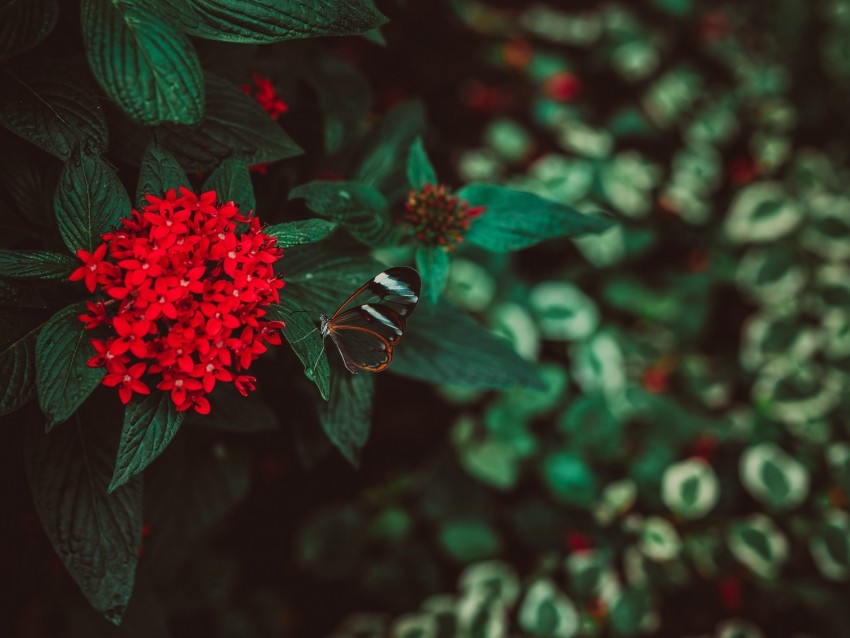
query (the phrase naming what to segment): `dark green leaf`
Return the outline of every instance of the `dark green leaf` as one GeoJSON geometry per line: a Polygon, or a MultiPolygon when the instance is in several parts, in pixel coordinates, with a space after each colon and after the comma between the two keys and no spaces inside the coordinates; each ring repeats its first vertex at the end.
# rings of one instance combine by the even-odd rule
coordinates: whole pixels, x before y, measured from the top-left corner
{"type": "Polygon", "coordinates": [[[367,245],[373,247],[389,244],[397,235],[397,230],[390,219],[387,201],[376,188],[357,182],[329,182],[315,181],[297,187],[290,192],[290,199],[305,198],[308,208],[320,215],[337,222],[355,238],[367,245]]]}
{"type": "Polygon", "coordinates": [[[143,195],[148,194],[161,198],[169,189],[177,189],[181,186],[190,188],[190,182],[184,171],[172,154],[161,145],[156,138],[147,147],[141,164],[136,194],[136,203],[139,208],[148,204],[143,195]]]}
{"type": "Polygon", "coordinates": [[[386,46],[386,41],[380,28],[376,28],[362,34],[365,39],[381,46],[386,46]]]}
{"type": "Polygon", "coordinates": [[[263,232],[278,239],[277,246],[284,248],[299,245],[312,243],[325,238],[337,227],[336,223],[318,219],[305,220],[278,224],[267,227],[263,232]]]}
{"type": "Polygon", "coordinates": [[[467,241],[492,251],[501,252],[513,251],[532,246],[544,240],[559,237],[573,237],[605,231],[616,223],[613,218],[600,214],[583,214],[568,206],[529,193],[491,184],[470,184],[457,193],[472,206],[482,206],[486,209],[482,215],[474,220],[466,237],[467,241]]]}
{"type": "Polygon", "coordinates": [[[285,272],[284,279],[286,283],[282,296],[289,295],[303,308],[331,314],[348,297],[375,275],[386,268],[381,263],[368,257],[343,255],[322,250],[315,247],[294,247],[288,250],[283,260],[285,272]]]}
{"type": "Polygon", "coordinates": [[[65,280],[79,264],[77,261],[65,254],[45,251],[6,250],[0,249],[0,276],[15,278],[27,278],[65,280]]]}
{"type": "Polygon", "coordinates": [[[450,262],[448,252],[441,246],[428,246],[420,245],[416,251],[416,264],[423,283],[423,296],[430,304],[435,304],[445,288],[448,276],[450,262]]]}
{"type": "Polygon", "coordinates": [[[360,452],[368,437],[371,423],[372,407],[372,399],[374,392],[374,376],[370,373],[352,374],[342,366],[340,357],[335,353],[332,357],[335,362],[333,374],[331,378],[330,395],[328,402],[319,406],[319,414],[323,429],[330,440],[353,466],[358,467],[360,452]]]}
{"type": "Polygon", "coordinates": [[[241,157],[249,165],[272,162],[302,154],[304,152],[260,106],[253,98],[245,94],[236,86],[225,79],[206,73],[206,109],[203,120],[198,126],[163,125],[159,131],[161,141],[172,151],[185,169],[191,171],[210,171],[234,155],[241,157]]]}
{"type": "Polygon", "coordinates": [[[0,347],[0,416],[13,412],[29,402],[35,394],[35,349],[37,336],[41,323],[35,328],[28,331],[0,347]]]}
{"type": "Polygon", "coordinates": [[[185,418],[186,412],[178,412],[168,393],[155,390],[148,396],[134,396],[125,408],[124,421],[113,472],[108,488],[110,494],[141,472],[157,458],[173,439],[185,418]]]}
{"type": "Polygon", "coordinates": [[[327,357],[323,356],[324,346],[323,339],[315,324],[317,317],[301,307],[289,292],[288,286],[281,296],[281,305],[272,304],[267,309],[267,319],[284,321],[286,325],[282,332],[284,336],[304,366],[305,376],[315,382],[323,398],[328,399],[330,391],[330,371],[327,357]]]}
{"type": "Polygon", "coordinates": [[[434,185],[438,183],[436,173],[427,155],[421,135],[417,136],[410,148],[407,159],[407,175],[408,181],[412,189],[416,190],[420,190],[424,188],[425,184],[430,184],[434,185]]]}
{"type": "Polygon", "coordinates": [[[371,96],[368,82],[355,67],[334,57],[323,57],[305,74],[305,78],[316,90],[320,107],[324,115],[325,123],[325,147],[329,154],[335,153],[357,134],[371,107],[371,96]]]}
{"type": "Polygon", "coordinates": [[[420,102],[408,102],[393,109],[384,119],[370,138],[370,143],[355,179],[381,190],[391,201],[403,195],[409,190],[406,171],[407,154],[413,141],[425,130],[425,112],[420,102]]]}
{"type": "Polygon", "coordinates": [[[7,0],[4,6],[0,7],[0,61],[33,47],[45,38],[53,29],[57,21],[59,13],[58,0],[7,0]]]}
{"type": "Polygon", "coordinates": [[[47,434],[38,422],[31,423],[26,436],[26,456],[27,472],[36,508],[48,537],[60,558],[91,604],[115,625],[120,622],[132,591],[142,528],[142,486],[139,478],[113,494],[107,493],[118,436],[117,424],[92,416],[78,414],[67,426],[47,434]]]}
{"type": "Polygon", "coordinates": [[[468,519],[464,518],[459,520],[452,520],[443,525],[439,534],[439,542],[441,546],[450,557],[458,563],[465,564],[482,560],[499,553],[502,546],[501,540],[491,525],[486,522],[472,518],[468,519]]]}
{"type": "Polygon", "coordinates": [[[84,42],[89,63],[96,78],[107,94],[133,119],[145,125],[153,125],[169,122],[196,125],[204,114],[204,84],[200,61],[189,39],[155,11],[156,3],[133,0],[83,0],[81,9],[84,42]]]}
{"type": "Polygon", "coordinates": [[[648,593],[645,589],[636,587],[628,587],[616,598],[611,610],[611,626],[619,636],[635,636],[643,633],[641,629],[646,617],[652,613],[652,602],[648,593]]]}
{"type": "Polygon", "coordinates": [[[108,138],[105,117],[98,103],[94,89],[81,67],[75,64],[52,60],[48,62],[13,70],[8,68],[3,73],[4,99],[0,101],[0,125],[51,154],[66,160],[77,145],[92,145],[102,152],[106,149],[108,138]]]}
{"type": "Polygon", "coordinates": [[[84,636],[88,638],[170,638],[169,619],[162,600],[141,572],[136,578],[131,598],[119,626],[113,626],[77,596],[65,591],[62,602],[65,615],[64,631],[66,636],[84,636]]]}
{"type": "Polygon", "coordinates": [[[203,192],[212,190],[216,192],[219,203],[233,201],[244,215],[256,209],[256,204],[253,187],[247,164],[241,158],[228,158],[219,165],[205,181],[202,188],[203,192]]]}
{"type": "Polygon", "coordinates": [[[519,357],[508,342],[491,334],[466,315],[447,303],[440,301],[432,312],[421,311],[414,313],[408,322],[406,332],[402,341],[394,350],[394,359],[389,369],[400,375],[431,382],[485,389],[502,389],[518,385],[543,388],[536,366],[519,357]]]}
{"type": "Polygon", "coordinates": [[[194,0],[190,3],[177,0],[165,0],[173,15],[178,19],[188,33],[206,39],[243,43],[266,43],[303,38],[360,34],[388,22],[387,18],[378,11],[371,0],[292,0],[285,2],[270,0],[194,0]]]}
{"type": "Polygon", "coordinates": [[[86,310],[85,302],[80,302],[69,306],[55,314],[44,326],[39,333],[36,345],[36,383],[40,406],[48,417],[48,430],[69,418],[100,383],[106,373],[102,367],[90,367],[86,364],[97,353],[91,343],[91,334],[77,317],[86,310]]]}
{"type": "Polygon", "coordinates": [[[192,412],[186,421],[193,426],[242,433],[252,433],[273,431],[279,428],[278,420],[274,412],[259,394],[253,393],[246,397],[239,393],[233,385],[228,383],[218,383],[213,391],[208,397],[211,404],[210,414],[202,415],[192,412]]]}
{"type": "Polygon", "coordinates": [[[73,254],[80,248],[92,253],[102,242],[101,235],[117,226],[122,217],[129,216],[132,206],[129,197],[118,178],[102,157],[87,151],[75,151],[64,167],[58,183],[54,202],[59,231],[66,245],[73,254]]]}
{"type": "MultiPolygon", "coordinates": [[[[4,294],[0,300],[0,415],[7,414],[18,409],[28,402],[35,394],[35,352],[37,335],[48,315],[45,311],[35,307],[17,307],[11,303],[7,303],[9,295],[4,294]]],[[[14,284],[3,284],[2,289],[15,288],[14,284]]]]}
{"type": "Polygon", "coordinates": [[[591,468],[580,455],[570,452],[554,452],[547,455],[539,469],[546,485],[556,500],[575,506],[583,508],[590,508],[597,497],[599,489],[598,482],[591,468]]]}

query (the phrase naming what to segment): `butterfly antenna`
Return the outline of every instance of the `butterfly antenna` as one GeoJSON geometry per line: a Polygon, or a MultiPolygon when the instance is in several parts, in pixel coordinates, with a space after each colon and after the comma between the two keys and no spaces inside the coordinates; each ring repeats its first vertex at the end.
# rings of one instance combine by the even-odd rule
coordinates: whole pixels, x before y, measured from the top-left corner
{"type": "Polygon", "coordinates": [[[311,376],[315,377],[315,371],[320,361],[325,349],[325,343],[323,339],[323,344],[319,354],[313,367],[311,371],[311,376]]]}
{"type": "Polygon", "coordinates": [[[290,344],[293,344],[298,343],[304,339],[305,339],[317,331],[318,331],[318,328],[314,328],[314,329],[310,331],[301,337],[294,341],[290,342],[290,344]]]}

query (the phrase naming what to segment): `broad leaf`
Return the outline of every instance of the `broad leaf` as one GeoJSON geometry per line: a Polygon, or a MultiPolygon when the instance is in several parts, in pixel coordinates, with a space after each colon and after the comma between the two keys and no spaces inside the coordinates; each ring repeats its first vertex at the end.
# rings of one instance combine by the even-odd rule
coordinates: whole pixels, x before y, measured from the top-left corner
{"type": "Polygon", "coordinates": [[[728,238],[735,243],[754,242],[773,242],[794,230],[804,220],[805,208],[788,193],[784,184],[777,182],[755,182],[737,191],[724,222],[724,231],[728,238]]]}
{"type": "Polygon", "coordinates": [[[396,236],[397,230],[390,219],[387,202],[383,195],[375,188],[358,182],[331,182],[315,181],[297,187],[290,192],[290,199],[304,198],[309,209],[322,216],[337,222],[355,238],[366,245],[373,247],[389,244],[396,236]]]}
{"type": "Polygon", "coordinates": [[[64,167],[58,183],[54,201],[59,231],[66,245],[73,254],[80,248],[92,253],[102,242],[101,235],[117,226],[122,217],[129,216],[132,206],[128,195],[116,175],[101,156],[84,151],[75,151],[64,167]]]}
{"type": "Polygon", "coordinates": [[[147,194],[162,198],[169,189],[177,189],[181,186],[190,188],[190,182],[184,171],[172,154],[161,145],[157,139],[153,139],[147,149],[141,164],[136,193],[136,205],[141,208],[148,203],[143,196],[147,194]]]}
{"type": "MultiPolygon", "coordinates": [[[[629,586],[618,592],[611,606],[610,621],[612,633],[618,636],[633,636],[637,633],[636,629],[650,624],[655,616],[654,605],[649,589],[644,586],[629,586]]],[[[732,635],[738,632],[733,631],[732,635]]]]}
{"type": "Polygon", "coordinates": [[[235,85],[212,74],[206,73],[206,110],[203,118],[198,126],[163,125],[159,130],[161,142],[172,151],[185,169],[191,171],[210,171],[226,160],[234,156],[240,157],[249,165],[273,162],[302,154],[304,152],[260,106],[253,98],[245,94],[235,85]]]}
{"type": "Polygon", "coordinates": [[[374,392],[374,376],[369,373],[352,374],[342,366],[338,352],[332,355],[335,362],[333,374],[331,378],[330,396],[328,402],[319,406],[319,416],[324,430],[330,440],[353,466],[357,467],[359,463],[360,453],[368,438],[371,423],[372,407],[372,400],[374,392]]]}
{"type": "Polygon", "coordinates": [[[89,63],[96,78],[106,92],[132,119],[146,125],[154,125],[168,122],[195,124],[199,122],[204,112],[204,84],[200,61],[189,39],[156,11],[157,4],[134,0],[83,0],[81,9],[84,42],[89,63]]]}
{"type": "Polygon", "coordinates": [[[37,298],[28,298],[25,288],[12,282],[4,282],[0,279],[0,416],[19,409],[35,395],[35,351],[38,332],[49,315],[44,309],[45,304],[37,298]]]}
{"type": "Polygon", "coordinates": [[[15,278],[27,278],[61,280],[65,280],[79,264],[76,260],[63,253],[43,251],[7,250],[0,249],[0,276],[15,278]]]}
{"type": "Polygon", "coordinates": [[[682,518],[688,520],[700,518],[710,511],[718,502],[720,495],[720,486],[719,481],[712,467],[702,459],[693,458],[681,461],[668,467],[664,472],[662,479],[661,495],[664,503],[669,509],[682,518]]]}
{"type": "Polygon", "coordinates": [[[407,175],[408,181],[412,189],[417,190],[423,189],[426,184],[437,185],[437,175],[427,155],[421,135],[417,136],[410,148],[407,159],[407,175]]]}
{"type": "Polygon", "coordinates": [[[323,338],[317,329],[315,323],[318,317],[301,307],[286,288],[282,296],[280,305],[272,304],[267,309],[267,319],[284,321],[286,325],[282,333],[304,366],[305,376],[315,382],[323,399],[328,399],[330,391],[330,371],[327,357],[323,356],[324,348],[323,338]]]}
{"type": "Polygon", "coordinates": [[[847,582],[850,578],[850,515],[840,510],[826,510],[823,523],[817,526],[815,532],[809,539],[809,548],[817,568],[825,578],[835,581],[847,582]]]}
{"type": "Polygon", "coordinates": [[[356,179],[380,190],[391,200],[401,196],[409,190],[406,169],[407,156],[412,142],[425,130],[425,112],[420,102],[410,102],[397,107],[387,114],[370,138],[370,142],[359,170],[356,179]]]}
{"type": "Polygon", "coordinates": [[[266,228],[263,232],[277,239],[277,246],[284,248],[299,245],[313,243],[321,240],[330,235],[337,225],[333,222],[317,219],[304,220],[273,225],[266,228]]]}
{"type": "Polygon", "coordinates": [[[376,28],[362,34],[363,38],[380,46],[386,46],[386,41],[380,28],[376,28]]]}
{"type": "MultiPolygon", "coordinates": [[[[37,336],[42,324],[36,326],[10,339],[4,339],[4,344],[0,348],[0,416],[10,413],[22,407],[35,395],[35,351],[37,336]]],[[[5,316],[2,321],[4,330],[8,328],[5,316]]]]}
{"type": "Polygon", "coordinates": [[[553,452],[546,455],[540,464],[539,471],[546,486],[556,500],[574,506],[587,509],[591,508],[598,498],[599,488],[599,483],[590,466],[582,456],[573,452],[553,452]]]}
{"type": "Polygon", "coordinates": [[[416,265],[423,282],[423,295],[429,303],[435,304],[445,288],[448,276],[450,262],[448,253],[442,246],[428,246],[420,245],[416,251],[416,265]]]}
{"type": "Polygon", "coordinates": [[[547,578],[541,578],[533,583],[529,588],[518,612],[518,619],[520,627],[531,635],[536,636],[556,636],[560,638],[569,638],[579,634],[581,619],[575,605],[570,598],[556,587],[555,583],[547,578]]]}
{"type": "Polygon", "coordinates": [[[314,66],[305,68],[304,79],[311,84],[317,93],[319,104],[324,116],[325,124],[325,149],[330,154],[335,153],[358,133],[371,107],[371,97],[369,83],[355,67],[335,57],[322,57],[314,66]]]}
{"type": "Polygon", "coordinates": [[[180,21],[186,31],[195,36],[207,39],[241,43],[267,43],[293,39],[360,34],[386,23],[388,19],[378,11],[371,0],[289,0],[285,2],[270,0],[194,0],[190,3],[177,0],[164,0],[172,15],[180,21]]]}
{"type": "Polygon", "coordinates": [[[82,68],[75,64],[52,60],[48,64],[31,65],[18,69],[6,68],[3,72],[4,99],[0,101],[0,125],[60,159],[67,159],[77,145],[92,146],[103,152],[106,148],[108,140],[106,122],[92,86],[82,68]]]}
{"type": "Polygon", "coordinates": [[[532,387],[543,387],[536,367],[520,357],[506,341],[489,333],[469,317],[447,303],[441,302],[430,313],[421,309],[410,317],[404,338],[394,351],[394,359],[389,369],[399,375],[436,383],[463,386],[484,389],[501,389],[520,385],[532,387]]]}
{"type": "Polygon", "coordinates": [[[186,416],[186,412],[178,412],[169,394],[161,391],[155,391],[147,396],[134,396],[126,406],[119,444],[111,479],[108,488],[109,494],[128,482],[131,478],[140,473],[157,458],[173,439],[186,416]]]}
{"type": "Polygon", "coordinates": [[[100,383],[106,373],[102,367],[90,367],[86,364],[97,353],[91,343],[91,333],[77,317],[86,310],[85,302],[80,302],[69,306],[58,312],[47,322],[39,333],[36,345],[36,383],[40,406],[49,419],[48,430],[69,418],[100,383]]]}
{"type": "Polygon", "coordinates": [[[310,247],[294,247],[288,250],[283,266],[285,270],[283,278],[286,282],[285,295],[289,295],[305,309],[332,314],[344,300],[386,267],[369,257],[344,255],[310,247]]]}
{"type": "Polygon", "coordinates": [[[754,497],[770,508],[776,510],[785,510],[794,508],[804,503],[809,492],[810,477],[807,469],[801,462],[773,443],[765,442],[748,447],[741,456],[739,467],[741,481],[747,491],[754,497]]]}
{"type": "Polygon", "coordinates": [[[774,579],[789,556],[789,544],[787,538],[778,526],[768,517],[759,513],[749,515],[743,520],[731,523],[727,528],[726,537],[728,545],[735,559],[755,574],[764,578],[774,579]]]}
{"type": "Polygon", "coordinates": [[[8,58],[33,47],[45,38],[52,30],[56,24],[59,13],[58,0],[8,0],[0,9],[0,61],[8,58]]]}
{"type": "Polygon", "coordinates": [[[143,573],[139,573],[135,580],[132,595],[119,627],[112,626],[99,614],[77,596],[64,591],[61,597],[64,614],[64,630],[68,636],[84,636],[94,638],[170,638],[169,619],[164,602],[143,573]]]}
{"type": "Polygon", "coordinates": [[[26,458],[27,472],[36,508],[47,535],[60,558],[91,604],[114,624],[119,624],[132,591],[141,535],[142,519],[142,488],[140,480],[133,481],[114,494],[107,493],[118,436],[116,424],[95,416],[78,414],[68,425],[47,435],[38,422],[31,423],[26,432],[26,458]]]}
{"type": "Polygon", "coordinates": [[[242,214],[247,214],[256,208],[253,186],[247,164],[240,158],[229,158],[220,164],[205,181],[202,188],[203,192],[214,190],[217,195],[218,201],[223,203],[231,201],[235,203],[242,214]]]}
{"type": "Polygon", "coordinates": [[[570,207],[527,192],[519,191],[492,184],[471,184],[460,190],[457,195],[474,207],[483,206],[485,211],[473,221],[465,239],[471,243],[496,252],[507,252],[532,246],[544,240],[560,237],[576,237],[592,233],[603,232],[616,223],[613,218],[599,214],[584,214],[570,207]]]}

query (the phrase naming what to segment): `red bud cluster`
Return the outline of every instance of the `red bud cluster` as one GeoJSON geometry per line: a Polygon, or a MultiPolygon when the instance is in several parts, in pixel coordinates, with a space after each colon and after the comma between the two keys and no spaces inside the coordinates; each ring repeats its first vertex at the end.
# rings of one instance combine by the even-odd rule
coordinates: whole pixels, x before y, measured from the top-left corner
{"type": "Polygon", "coordinates": [[[426,184],[421,191],[411,191],[407,200],[405,221],[412,227],[415,238],[421,243],[431,246],[443,246],[449,249],[462,242],[472,220],[484,212],[484,207],[469,207],[468,203],[455,195],[443,185],[426,184]]]}

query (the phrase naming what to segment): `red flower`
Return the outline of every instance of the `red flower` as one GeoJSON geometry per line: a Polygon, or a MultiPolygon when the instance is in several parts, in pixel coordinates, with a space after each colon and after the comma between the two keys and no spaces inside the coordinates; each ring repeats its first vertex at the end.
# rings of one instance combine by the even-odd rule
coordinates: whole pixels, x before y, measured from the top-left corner
{"type": "Polygon", "coordinates": [[[461,200],[443,185],[426,184],[421,191],[411,191],[406,204],[407,214],[405,220],[410,225],[417,240],[426,245],[433,246],[443,246],[450,250],[457,244],[462,242],[472,220],[485,212],[485,207],[470,207],[466,201],[461,200]]]}
{"type": "Polygon", "coordinates": [[[94,292],[97,284],[102,283],[109,277],[114,267],[110,264],[102,261],[106,253],[107,248],[106,244],[102,244],[95,249],[94,253],[90,253],[82,249],[77,250],[77,255],[85,265],[78,268],[69,276],[69,280],[74,281],[84,280],[89,292],[94,292]]]}
{"type": "Polygon", "coordinates": [[[108,324],[108,319],[105,305],[101,302],[94,303],[92,302],[86,302],[87,308],[91,314],[83,314],[78,316],[79,320],[86,324],[86,329],[92,329],[108,324]]]}
{"type": "Polygon", "coordinates": [[[248,83],[241,85],[242,90],[250,96],[253,92],[253,97],[257,100],[262,108],[275,120],[281,115],[288,111],[288,105],[278,96],[271,79],[263,76],[255,71],[252,75],[252,79],[254,84],[254,90],[248,83]]]}
{"type": "Polygon", "coordinates": [[[131,399],[133,392],[146,395],[150,393],[150,388],[140,380],[147,367],[145,363],[137,363],[126,369],[117,368],[105,376],[102,383],[107,386],[112,387],[118,386],[118,390],[120,399],[123,404],[127,404],[131,399]]]}
{"type": "Polygon", "coordinates": [[[103,385],[117,387],[121,401],[126,404],[134,394],[149,394],[148,382],[169,393],[179,411],[192,409],[204,415],[211,410],[206,396],[218,382],[231,383],[244,395],[254,388],[254,377],[243,374],[269,344],[279,345],[282,322],[263,320],[266,305],[279,301],[279,290],[284,284],[274,273],[273,264],[283,254],[275,239],[263,233],[258,218],[241,215],[233,202],[217,205],[215,191],[198,196],[183,187],[178,193],[170,189],[163,198],[146,195],[147,205],[140,211],[134,210],[118,230],[103,235],[104,242],[91,254],[82,250],[78,254],[84,264],[70,276],[74,281],[84,279],[91,292],[99,285],[111,300],[87,304],[88,312],[78,317],[89,328],[104,327],[111,333],[104,339],[91,339],[97,353],[87,365],[106,368],[103,385]]]}

